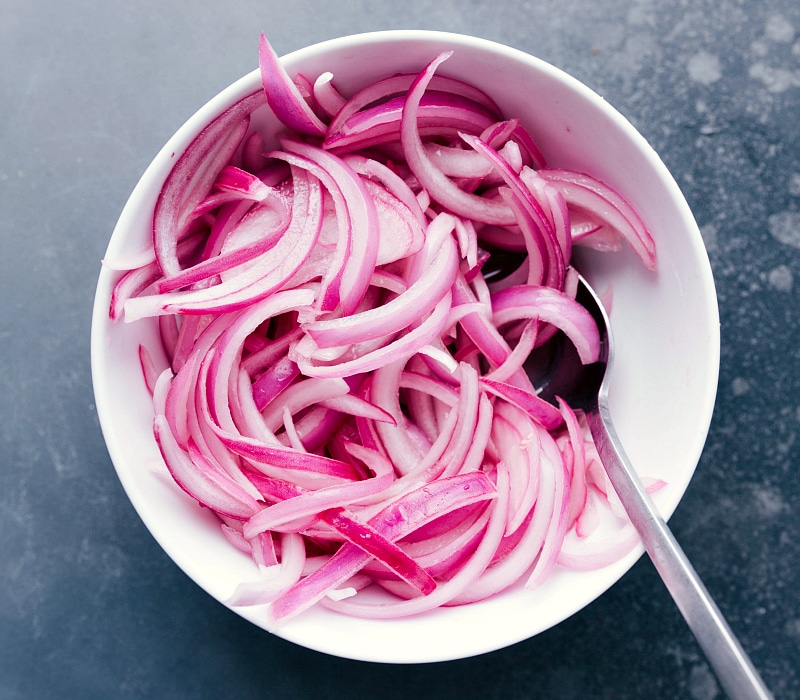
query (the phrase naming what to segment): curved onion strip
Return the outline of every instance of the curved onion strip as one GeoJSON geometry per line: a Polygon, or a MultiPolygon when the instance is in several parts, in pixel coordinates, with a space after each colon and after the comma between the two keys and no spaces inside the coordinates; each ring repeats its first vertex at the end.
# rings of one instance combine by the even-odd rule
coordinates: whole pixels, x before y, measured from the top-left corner
{"type": "Polygon", "coordinates": [[[248,606],[269,603],[297,582],[301,578],[306,560],[305,542],[302,536],[296,533],[283,533],[281,537],[281,563],[261,569],[262,578],[257,581],[240,583],[234,592],[225,602],[232,606],[248,606]]]}
{"type": "Polygon", "coordinates": [[[495,444],[504,444],[503,459],[510,472],[510,497],[509,516],[506,529],[506,536],[513,535],[526,519],[536,501],[539,489],[539,474],[541,470],[540,457],[540,441],[536,426],[519,420],[513,425],[500,412],[493,426],[495,444]],[[523,435],[518,428],[528,431],[523,435]]]}
{"type": "Polygon", "coordinates": [[[325,487],[281,501],[262,509],[246,522],[243,531],[245,536],[249,538],[269,530],[279,530],[288,524],[332,508],[339,508],[359,501],[376,494],[385,489],[392,482],[392,471],[387,471],[373,478],[355,482],[325,487]]]}
{"type": "Polygon", "coordinates": [[[228,393],[238,379],[238,363],[246,338],[265,321],[275,316],[304,306],[308,306],[313,302],[314,294],[311,289],[298,289],[288,291],[278,292],[251,306],[236,318],[220,337],[210,363],[209,374],[211,385],[207,393],[211,410],[218,425],[228,431],[235,431],[228,401],[228,393]]]}
{"type": "Polygon", "coordinates": [[[568,432],[569,441],[572,447],[572,466],[570,478],[570,500],[568,518],[568,524],[570,528],[584,509],[588,493],[586,479],[586,455],[584,437],[582,429],[578,422],[578,419],[571,407],[559,397],[558,400],[559,408],[563,416],[568,432]]]}
{"type": "MultiPolygon", "coordinates": [[[[343,158],[358,174],[383,185],[386,189],[406,206],[423,228],[428,223],[423,210],[413,191],[400,176],[386,165],[372,158],[355,153],[346,155],[343,158]]],[[[419,242],[419,248],[423,242],[422,237],[419,242]]]]}
{"type": "Polygon", "coordinates": [[[295,471],[305,473],[313,482],[315,476],[318,486],[327,481],[354,480],[358,478],[358,472],[349,464],[311,453],[302,453],[279,444],[273,445],[254,439],[239,435],[234,435],[218,430],[220,441],[233,453],[243,457],[251,464],[264,473],[284,476],[284,471],[295,471]]]}
{"type": "Polygon", "coordinates": [[[364,604],[347,600],[339,601],[323,600],[322,605],[354,616],[375,619],[394,618],[417,614],[445,604],[464,590],[479,577],[489,564],[503,536],[508,506],[508,472],[498,464],[497,481],[497,497],[493,505],[490,518],[480,543],[474,553],[459,571],[446,582],[440,584],[435,591],[426,596],[396,603],[364,604]]]}
{"type": "Polygon", "coordinates": [[[352,394],[349,394],[319,401],[319,405],[350,416],[358,416],[369,420],[394,424],[395,420],[392,416],[382,409],[360,397],[352,394]]]}
{"type": "Polygon", "coordinates": [[[319,166],[321,172],[314,168],[313,172],[322,179],[329,191],[338,189],[345,201],[350,230],[350,244],[342,273],[339,292],[344,313],[349,314],[358,306],[368,287],[371,274],[376,264],[378,249],[378,238],[377,234],[378,222],[374,200],[370,197],[363,182],[345,161],[316,147],[285,138],[282,142],[284,149],[304,157],[319,166]]]}
{"type": "Polygon", "coordinates": [[[569,500],[569,482],[563,455],[559,450],[551,435],[544,431],[540,433],[543,460],[549,460],[552,468],[548,470],[554,479],[554,483],[551,492],[554,498],[552,514],[540,552],[534,568],[524,586],[531,589],[541,585],[547,577],[556,563],[557,558],[567,531],[569,500]]]}
{"type": "Polygon", "coordinates": [[[463,191],[439,169],[433,164],[427,154],[418,129],[417,118],[420,101],[435,71],[442,62],[449,58],[452,52],[443,52],[427,66],[413,83],[406,97],[401,122],[401,144],[410,169],[434,199],[454,213],[480,222],[506,225],[513,223],[513,216],[507,206],[500,202],[488,199],[463,191]]]}
{"type": "Polygon", "coordinates": [[[153,245],[156,259],[165,274],[176,274],[181,269],[175,252],[179,236],[194,209],[207,195],[219,171],[230,159],[247,129],[250,113],[264,102],[263,94],[259,91],[245,97],[230,107],[203,129],[180,156],[167,177],[156,202],[153,218],[153,245]]]}
{"type": "Polygon", "coordinates": [[[331,118],[340,111],[347,101],[338,91],[334,86],[332,81],[334,76],[329,72],[324,72],[317,77],[313,84],[312,92],[317,104],[321,110],[331,118]]]}
{"type": "Polygon", "coordinates": [[[189,268],[184,269],[179,273],[163,279],[157,284],[157,291],[161,294],[179,289],[233,270],[250,262],[255,258],[269,251],[287,231],[290,220],[288,215],[283,216],[277,226],[270,226],[275,215],[274,207],[266,205],[261,205],[247,213],[235,226],[230,235],[234,235],[233,231],[240,232],[245,228],[254,230],[255,234],[251,241],[217,256],[206,259],[189,268]]]}
{"type": "MultiPolygon", "coordinates": [[[[470,313],[460,320],[460,324],[471,339],[481,352],[494,367],[502,364],[510,354],[511,350],[508,344],[488,317],[492,309],[486,309],[486,313],[470,313]]],[[[454,303],[458,305],[473,304],[476,300],[475,295],[463,276],[458,276],[453,287],[454,303]]]]}
{"type": "Polygon", "coordinates": [[[321,225],[322,205],[321,189],[317,179],[294,171],[294,190],[291,221],[288,228],[278,242],[245,271],[219,284],[197,290],[131,298],[125,304],[125,320],[129,323],[142,317],[166,313],[204,313],[236,310],[265,297],[279,288],[300,266],[308,256],[317,239],[321,225]]]}
{"type": "Polygon", "coordinates": [[[263,88],[268,104],[282,122],[297,132],[314,136],[323,136],[327,128],[314,113],[302,96],[297,87],[289,77],[275,51],[262,32],[259,42],[259,59],[263,88]]]}
{"type": "Polygon", "coordinates": [[[332,311],[341,301],[345,309],[350,312],[357,307],[369,286],[369,280],[378,256],[378,241],[377,237],[378,217],[374,202],[356,173],[340,158],[312,146],[291,140],[286,140],[282,143],[287,152],[270,152],[271,156],[280,158],[298,168],[305,168],[321,180],[333,199],[336,209],[339,237],[336,246],[336,254],[322,282],[321,311],[332,311]]]}
{"type": "Polygon", "coordinates": [[[181,449],[173,437],[166,419],[162,414],[154,418],[154,434],[161,453],[173,479],[193,498],[215,511],[232,518],[244,520],[250,517],[259,509],[255,500],[232,480],[227,478],[211,466],[207,461],[189,458],[188,454],[181,449]]]}
{"type": "Polygon", "coordinates": [[[562,424],[562,417],[557,408],[532,393],[513,385],[483,378],[480,384],[487,390],[513,404],[524,411],[531,417],[547,429],[554,429],[562,424]]]}
{"type": "Polygon", "coordinates": [[[299,367],[287,356],[283,356],[264,372],[252,383],[251,391],[256,407],[261,410],[272,401],[294,381],[299,375],[299,367]]]}
{"type": "Polygon", "coordinates": [[[540,170],[540,175],[553,184],[561,193],[569,206],[588,211],[592,215],[607,223],[620,232],[648,269],[655,270],[655,243],[651,234],[639,215],[626,199],[614,190],[597,179],[583,173],[557,169],[540,170]]]}
{"type": "Polygon", "coordinates": [[[272,188],[268,186],[257,176],[237,166],[226,165],[219,173],[214,183],[214,187],[223,192],[236,194],[246,199],[251,199],[257,202],[261,202],[273,193],[272,188]]]}
{"type": "MultiPolygon", "coordinates": [[[[356,113],[371,104],[383,102],[397,95],[406,94],[416,78],[418,74],[400,74],[376,81],[358,92],[345,103],[330,123],[328,131],[332,133],[338,132],[346,120],[356,113]]],[[[501,113],[499,108],[491,98],[482,91],[467,83],[450,77],[435,75],[430,82],[430,88],[439,91],[458,95],[479,104],[497,116],[501,113]]]]}
{"type": "Polygon", "coordinates": [[[458,269],[458,261],[455,243],[452,239],[446,239],[438,251],[427,251],[425,269],[421,276],[404,292],[381,306],[337,319],[316,321],[305,326],[305,330],[321,348],[360,342],[394,334],[431,312],[451,288],[458,269]]]}
{"type": "Polygon", "coordinates": [[[561,192],[544,178],[536,171],[530,168],[523,168],[520,174],[520,179],[533,195],[542,204],[543,210],[548,214],[548,219],[552,224],[556,239],[560,247],[563,260],[569,260],[571,256],[572,238],[570,214],[566,201],[561,192]]]}
{"type": "MultiPolygon", "coordinates": [[[[484,534],[491,512],[490,508],[475,509],[471,514],[466,507],[455,514],[459,518],[453,523],[449,523],[446,530],[426,537],[418,541],[409,541],[409,537],[402,542],[403,549],[430,573],[433,577],[442,577],[458,569],[475,550],[484,534]]],[[[369,565],[366,568],[374,578],[376,573],[369,565]]],[[[442,522],[448,518],[441,518],[442,522]]]]}
{"type": "MultiPolygon", "coordinates": [[[[435,481],[402,497],[370,520],[369,524],[390,541],[395,541],[412,532],[431,519],[474,503],[495,498],[498,492],[483,472],[472,473],[435,481]]],[[[274,602],[270,610],[270,616],[273,621],[285,620],[298,614],[323,598],[329,590],[334,589],[361,569],[369,559],[369,555],[353,545],[348,544],[342,547],[319,568],[274,602]]]]}
{"type": "Polygon", "coordinates": [[[498,153],[479,138],[466,134],[460,134],[461,138],[486,159],[501,176],[513,195],[515,205],[515,220],[524,232],[529,231],[526,241],[529,258],[543,250],[547,253],[546,258],[547,284],[559,289],[563,282],[565,264],[562,249],[558,242],[553,224],[549,221],[540,203],[531,191],[527,189],[518,175],[498,153]]]}
{"type": "Polygon", "coordinates": [[[449,292],[438,302],[428,317],[415,328],[399,338],[377,349],[351,360],[346,360],[334,365],[315,365],[306,357],[301,356],[296,359],[298,366],[305,375],[312,377],[346,377],[354,374],[373,371],[395,358],[408,358],[425,346],[438,335],[445,323],[451,304],[451,293],[449,292]]]}
{"type": "Polygon", "coordinates": [[[323,512],[323,520],[330,525],[350,544],[357,547],[378,562],[407,582],[416,590],[424,595],[430,594],[437,586],[436,582],[430,574],[415,560],[407,555],[400,547],[386,538],[373,528],[345,515],[344,513],[336,511],[332,512],[323,512]]]}
{"type": "MultiPolygon", "coordinates": [[[[124,306],[127,300],[142,294],[163,277],[163,273],[157,261],[154,258],[141,266],[127,271],[121,276],[112,289],[109,307],[109,319],[116,320],[123,318],[124,312],[124,306]]],[[[197,254],[202,242],[200,235],[193,234],[182,239],[177,245],[177,253],[179,260],[184,260],[197,254]]]]}
{"type": "MultiPolygon", "coordinates": [[[[407,555],[404,551],[369,524],[356,519],[342,508],[329,508],[316,513],[316,519],[333,530],[337,536],[380,564],[408,583],[419,592],[428,593],[436,587],[436,582],[416,561],[407,555]]],[[[290,507],[293,507],[291,502],[313,494],[290,482],[272,479],[253,473],[252,478],[267,499],[281,504],[289,502],[290,507]]],[[[374,464],[376,457],[374,453],[367,457],[368,450],[355,445],[351,445],[354,454],[367,459],[374,464]]]]}
{"type": "MultiPolygon", "coordinates": [[[[400,132],[405,96],[401,96],[355,114],[346,120],[338,131],[328,131],[322,147],[340,153],[363,149],[381,144],[396,142],[400,132]]],[[[426,92],[420,100],[417,116],[417,127],[420,134],[429,137],[452,135],[463,129],[479,134],[493,123],[495,116],[475,103],[450,93],[426,92]]]]}
{"type": "Polygon", "coordinates": [[[597,361],[600,345],[599,335],[596,323],[587,310],[563,292],[548,287],[521,285],[502,290],[492,296],[493,319],[495,324],[501,326],[515,320],[536,318],[561,329],[575,346],[581,360],[585,365],[597,361]]]}
{"type": "Polygon", "coordinates": [[[503,591],[527,572],[539,555],[547,535],[547,529],[553,509],[554,484],[550,470],[542,470],[536,505],[517,531],[517,539],[512,549],[488,567],[474,583],[464,592],[448,601],[447,605],[461,605],[482,600],[503,591]]]}
{"type": "Polygon", "coordinates": [[[400,403],[400,382],[406,362],[402,360],[395,360],[376,369],[373,373],[370,397],[373,402],[393,417],[395,424],[377,423],[374,428],[381,443],[395,466],[396,471],[401,475],[412,472],[430,448],[430,444],[433,440],[422,443],[419,439],[415,440],[415,434],[411,429],[400,403]]]}
{"type": "Polygon", "coordinates": [[[557,563],[566,568],[578,571],[587,571],[599,569],[617,561],[631,552],[641,541],[639,534],[629,522],[618,533],[608,536],[602,540],[592,540],[591,543],[575,542],[572,536],[566,537],[558,556],[557,563]]]}

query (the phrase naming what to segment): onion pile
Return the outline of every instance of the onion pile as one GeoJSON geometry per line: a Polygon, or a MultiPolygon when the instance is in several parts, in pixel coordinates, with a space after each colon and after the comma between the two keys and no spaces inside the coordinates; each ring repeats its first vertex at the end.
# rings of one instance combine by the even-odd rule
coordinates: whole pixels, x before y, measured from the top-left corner
{"type": "Polygon", "coordinates": [[[651,270],[655,264],[654,241],[636,212],[619,194],[589,175],[550,167],[519,119],[505,117],[490,97],[473,86],[439,73],[450,52],[435,57],[419,74],[388,76],[347,97],[337,91],[333,75],[290,77],[262,34],[258,56],[264,88],[235,103],[204,129],[177,160],[158,198],[153,220],[153,246],[145,254],[105,263],[124,270],[112,293],[110,317],[127,322],[156,317],[169,366],[161,371],[147,348],[139,348],[144,378],[154,399],[154,436],[175,483],[217,516],[227,539],[257,563],[262,576],[238,585],[229,605],[267,605],[271,622],[280,623],[318,603],[347,614],[385,618],[482,600],[521,580],[534,589],[559,565],[581,569],[603,566],[633,548],[638,541],[609,485],[580,413],[539,399],[529,373],[531,359],[560,330],[573,342],[584,364],[597,361],[599,334],[591,315],[574,300],[577,275],[570,263],[574,243],[617,251],[625,241],[651,270]],[[284,127],[276,143],[266,143],[251,116],[266,103],[284,127]],[[609,512],[620,523],[614,535],[588,547],[580,546],[609,512]],[[366,599],[359,592],[369,587],[390,594],[366,599]]]}

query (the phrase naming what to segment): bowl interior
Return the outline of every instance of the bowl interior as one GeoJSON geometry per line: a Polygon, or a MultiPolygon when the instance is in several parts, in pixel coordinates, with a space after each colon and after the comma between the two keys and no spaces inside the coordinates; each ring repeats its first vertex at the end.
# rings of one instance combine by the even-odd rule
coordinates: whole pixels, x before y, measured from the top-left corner
{"type": "MultiPolygon", "coordinates": [[[[628,251],[611,256],[582,250],[576,263],[598,290],[613,295],[611,317],[619,351],[611,395],[613,418],[629,455],[642,474],[662,478],[669,483],[655,498],[666,518],[672,514],[691,479],[705,441],[715,398],[719,356],[719,324],[713,280],[698,228],[676,184],[655,152],[624,118],[590,89],[552,66],[513,49],[475,38],[433,32],[393,31],[346,37],[300,50],[283,58],[287,69],[313,77],[330,70],[340,91],[347,93],[389,73],[418,70],[444,48],[455,50],[440,72],[469,81],[488,92],[508,116],[518,116],[531,131],[551,165],[586,171],[614,186],[634,204],[652,230],[657,243],[658,272],[648,272],[628,251]]],[[[174,485],[163,464],[151,433],[152,405],[141,378],[137,353],[140,342],[158,354],[159,342],[154,322],[111,323],[107,316],[111,288],[119,273],[103,268],[98,283],[92,327],[92,371],[99,418],[113,463],[129,498],[149,530],[172,559],[210,595],[223,602],[240,582],[257,576],[252,560],[232,547],[222,535],[214,516],[203,510],[174,485]]],[[[315,608],[273,631],[280,636],[309,648],[349,658],[396,663],[439,661],[466,657],[507,646],[551,627],[587,605],[620,578],[642,553],[640,548],[610,567],[587,573],[559,570],[536,592],[519,586],[484,602],[393,621],[359,620],[315,608]]],[[[110,240],[107,257],[138,251],[149,242],[154,201],[174,158],[215,114],[261,85],[256,70],[221,93],[198,111],[160,151],[131,195],[110,240]]],[[[237,613],[261,627],[265,625],[263,608],[236,608],[237,613]]],[[[264,106],[256,119],[266,132],[275,128],[274,118],[264,106]]]]}

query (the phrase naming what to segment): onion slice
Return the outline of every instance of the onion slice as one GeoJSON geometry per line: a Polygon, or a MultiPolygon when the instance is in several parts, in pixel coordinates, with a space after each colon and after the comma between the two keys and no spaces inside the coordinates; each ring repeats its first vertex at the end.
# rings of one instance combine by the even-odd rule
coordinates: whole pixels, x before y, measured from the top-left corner
{"type": "Polygon", "coordinates": [[[259,65],[261,73],[264,93],[268,104],[282,122],[295,131],[312,136],[323,136],[326,131],[326,127],[314,113],[286,72],[279,58],[262,32],[259,42],[259,65]]]}
{"type": "Polygon", "coordinates": [[[514,223],[513,215],[504,203],[481,197],[462,190],[440,170],[434,164],[428,155],[420,136],[417,120],[421,99],[437,68],[452,55],[452,52],[443,52],[422,71],[412,85],[406,97],[402,115],[400,139],[407,162],[413,173],[434,199],[454,213],[480,222],[505,225],[514,223]]]}

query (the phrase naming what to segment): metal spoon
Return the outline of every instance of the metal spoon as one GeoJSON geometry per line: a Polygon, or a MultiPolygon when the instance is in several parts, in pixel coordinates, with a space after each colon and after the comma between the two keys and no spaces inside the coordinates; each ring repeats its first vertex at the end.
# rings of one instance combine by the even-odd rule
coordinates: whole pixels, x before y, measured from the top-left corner
{"type": "Polygon", "coordinates": [[[723,689],[732,700],[768,699],[773,697],[740,644],[664,520],[659,514],[625,453],[613,426],[608,403],[609,381],[614,355],[614,345],[608,316],[597,295],[581,276],[577,298],[594,316],[600,331],[601,349],[599,362],[583,366],[570,342],[566,341],[551,373],[544,381],[540,396],[552,403],[558,395],[573,408],[583,410],[606,472],[657,570],[711,665],[723,689]]]}

